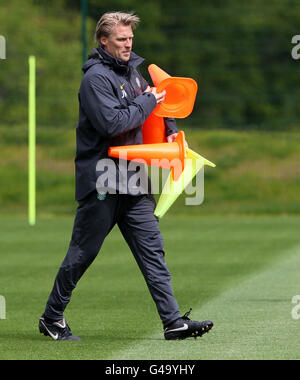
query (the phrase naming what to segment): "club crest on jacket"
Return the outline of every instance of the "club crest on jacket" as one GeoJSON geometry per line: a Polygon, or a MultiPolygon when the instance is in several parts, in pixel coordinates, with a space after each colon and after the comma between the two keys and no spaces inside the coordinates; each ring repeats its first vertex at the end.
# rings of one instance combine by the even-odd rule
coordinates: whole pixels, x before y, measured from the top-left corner
{"type": "Polygon", "coordinates": [[[120,88],[122,91],[122,99],[128,96],[127,95],[127,94],[124,88],[125,83],[124,82],[121,86],[120,84],[120,88]]]}

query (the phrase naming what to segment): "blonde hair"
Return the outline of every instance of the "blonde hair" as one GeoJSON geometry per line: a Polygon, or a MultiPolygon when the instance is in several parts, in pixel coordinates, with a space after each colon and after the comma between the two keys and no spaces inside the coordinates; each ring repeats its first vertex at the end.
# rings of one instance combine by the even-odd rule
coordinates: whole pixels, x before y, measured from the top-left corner
{"type": "Polygon", "coordinates": [[[115,27],[120,24],[123,25],[130,25],[135,30],[137,26],[140,21],[139,17],[133,13],[117,12],[106,12],[100,19],[97,24],[94,37],[96,42],[99,42],[102,36],[109,37],[115,27]]]}

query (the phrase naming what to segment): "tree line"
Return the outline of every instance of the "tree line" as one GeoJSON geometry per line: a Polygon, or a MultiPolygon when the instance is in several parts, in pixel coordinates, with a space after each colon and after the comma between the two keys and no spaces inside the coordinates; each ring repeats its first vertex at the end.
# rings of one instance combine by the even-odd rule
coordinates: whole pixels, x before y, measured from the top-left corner
{"type": "MultiPolygon", "coordinates": [[[[113,10],[133,11],[141,17],[141,23],[135,33],[134,48],[135,52],[147,59],[141,71],[150,82],[147,65],[154,62],[173,76],[192,77],[197,81],[199,88],[193,114],[179,123],[202,128],[231,128],[236,129],[251,128],[281,130],[299,129],[298,99],[300,95],[299,76],[300,60],[294,59],[291,53],[293,47],[292,38],[300,33],[299,19],[300,13],[300,3],[292,0],[265,1],[253,0],[249,2],[238,0],[191,0],[177,4],[169,0],[148,0],[144,2],[137,0],[88,0],[88,27],[87,34],[89,49],[96,46],[93,40],[94,28],[100,16],[105,12],[113,10]]],[[[0,62],[0,124],[12,125],[26,123],[27,113],[27,58],[29,54],[36,54],[38,64],[38,121],[39,125],[70,127],[75,126],[78,114],[77,94],[81,78],[82,49],[80,1],[62,0],[12,0],[0,6],[0,34],[7,38],[7,59],[0,62]]]]}

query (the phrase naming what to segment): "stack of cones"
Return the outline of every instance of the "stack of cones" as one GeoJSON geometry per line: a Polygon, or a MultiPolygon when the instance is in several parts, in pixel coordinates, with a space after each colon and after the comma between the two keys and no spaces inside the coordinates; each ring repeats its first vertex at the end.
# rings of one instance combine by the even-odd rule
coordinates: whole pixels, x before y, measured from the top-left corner
{"type": "Polygon", "coordinates": [[[205,164],[215,168],[214,164],[185,146],[185,135],[183,131],[179,131],[174,143],[167,143],[165,131],[164,117],[179,118],[185,118],[192,112],[198,87],[196,82],[190,78],[172,77],[157,66],[152,63],[148,69],[154,85],[159,93],[166,90],[165,100],[157,106],[145,122],[143,126],[143,144],[139,145],[135,145],[112,147],[109,148],[109,156],[143,163],[168,169],[171,171],[165,185],[154,212],[157,217],[162,218],[171,206],[205,164]],[[167,193],[164,189],[168,189],[167,193]]]}

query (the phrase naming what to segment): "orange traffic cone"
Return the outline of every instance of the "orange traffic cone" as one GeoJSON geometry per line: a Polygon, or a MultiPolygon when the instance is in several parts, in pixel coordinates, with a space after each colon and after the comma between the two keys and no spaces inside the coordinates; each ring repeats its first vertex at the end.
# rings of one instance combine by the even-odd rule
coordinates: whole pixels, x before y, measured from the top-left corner
{"type": "Polygon", "coordinates": [[[193,109],[198,87],[197,83],[192,78],[172,77],[153,63],[148,68],[149,73],[155,87],[157,87],[157,92],[159,93],[166,90],[165,100],[157,106],[153,112],[157,116],[163,117],[184,118],[190,115],[193,109]]]}
{"type": "Polygon", "coordinates": [[[184,168],[184,163],[186,154],[185,141],[185,136],[183,131],[179,131],[179,132],[174,143],[143,144],[137,145],[118,146],[109,148],[108,155],[112,157],[140,162],[159,167],[171,170],[174,181],[178,180],[184,168]]]}
{"type": "Polygon", "coordinates": [[[152,112],[148,118],[146,120],[143,125],[142,134],[143,132],[143,143],[146,144],[162,143],[167,142],[165,130],[164,118],[157,116],[152,112]]]}
{"type": "Polygon", "coordinates": [[[159,85],[162,81],[171,77],[170,75],[156,65],[154,64],[152,64],[148,66],[148,70],[152,80],[155,87],[158,87],[159,85]]]}

